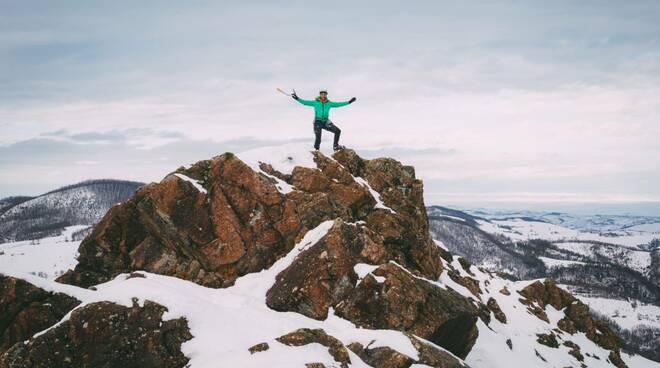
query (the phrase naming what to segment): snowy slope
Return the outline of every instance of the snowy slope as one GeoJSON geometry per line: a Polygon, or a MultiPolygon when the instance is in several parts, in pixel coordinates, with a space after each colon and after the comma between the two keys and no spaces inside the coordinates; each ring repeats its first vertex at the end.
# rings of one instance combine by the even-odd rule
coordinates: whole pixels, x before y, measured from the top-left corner
{"type": "MultiPolygon", "coordinates": [[[[650,333],[629,337],[640,328],[660,330],[656,321],[660,321],[660,308],[655,304],[660,296],[657,279],[654,275],[658,262],[653,260],[650,241],[659,237],[656,218],[652,217],[604,216],[578,216],[554,213],[542,215],[533,212],[511,213],[461,211],[432,206],[429,210],[430,228],[434,236],[449,242],[448,247],[477,265],[492,271],[504,271],[525,278],[536,273],[540,277],[551,277],[566,285],[597,312],[617,323],[622,328],[627,342],[639,347],[647,354],[659,340],[650,333]],[[462,218],[459,224],[454,217],[462,218]]],[[[648,356],[658,356],[656,350],[648,356]]]]}
{"type": "Polygon", "coordinates": [[[72,226],[65,229],[62,235],[58,236],[45,238],[34,241],[25,241],[5,243],[0,244],[0,273],[9,273],[30,274],[49,279],[54,279],[62,274],[69,269],[73,268],[78,263],[75,259],[80,241],[70,241],[72,233],[85,228],[85,226],[72,226]]]}
{"type": "MultiPolygon", "coordinates": [[[[502,323],[493,317],[489,326],[478,320],[479,336],[476,344],[465,361],[473,367],[580,367],[580,363],[572,356],[568,354],[569,349],[560,343],[569,340],[579,345],[588,367],[605,367],[610,365],[605,362],[608,352],[587,339],[583,332],[572,335],[558,334],[560,344],[559,348],[552,348],[536,342],[537,334],[546,333],[557,328],[557,323],[563,316],[563,312],[555,310],[551,305],[546,306],[545,311],[549,319],[549,324],[526,311],[526,306],[520,303],[518,292],[535,280],[514,282],[486,273],[474,266],[469,269],[474,275],[467,274],[455,256],[451,266],[465,277],[473,277],[478,280],[482,292],[480,300],[485,301],[491,298],[495,299],[507,318],[507,323],[502,323]],[[500,292],[504,288],[510,291],[510,296],[500,292]],[[511,339],[512,349],[508,348],[507,339],[511,339]],[[542,356],[547,362],[542,361],[538,355],[542,356]]],[[[622,353],[622,357],[630,367],[660,367],[660,363],[654,362],[639,356],[632,357],[622,353]]],[[[464,288],[449,281],[448,286],[468,297],[478,299],[464,288]]]]}
{"type": "Polygon", "coordinates": [[[636,228],[636,226],[649,225],[651,229],[656,228],[660,222],[660,216],[615,215],[603,215],[599,214],[591,215],[580,215],[558,212],[528,211],[491,210],[481,209],[475,210],[465,209],[464,212],[487,220],[508,219],[520,218],[525,219],[533,219],[539,221],[546,222],[572,229],[590,232],[602,233],[630,229],[634,231],[647,231],[644,226],[640,228],[636,228]]]}
{"type": "Polygon", "coordinates": [[[628,329],[634,329],[641,325],[660,329],[660,307],[650,304],[629,300],[621,300],[601,298],[596,298],[577,295],[582,301],[598,312],[614,320],[621,328],[628,329]]]}
{"type": "MultiPolygon", "coordinates": [[[[570,228],[556,224],[539,221],[531,221],[526,219],[516,218],[515,219],[497,220],[478,220],[480,228],[490,233],[495,233],[504,235],[514,240],[524,240],[537,238],[552,241],[570,241],[570,240],[599,242],[630,247],[636,247],[647,244],[653,240],[660,237],[660,235],[651,231],[635,230],[641,228],[630,228],[631,230],[621,230],[605,232],[592,232],[570,228]]],[[[651,230],[655,229],[655,227],[650,227],[651,230]]]]}
{"type": "MultiPolygon", "coordinates": [[[[83,303],[78,308],[90,303],[107,300],[130,307],[134,296],[141,301],[152,300],[169,308],[164,319],[186,318],[194,338],[183,345],[182,350],[190,359],[190,367],[216,367],[220,366],[235,367],[302,367],[308,361],[319,361],[330,366],[337,364],[324,347],[312,345],[308,347],[296,348],[281,344],[274,339],[299,328],[321,328],[346,343],[357,341],[366,345],[373,341],[372,346],[387,345],[409,356],[416,357],[418,353],[405,335],[397,331],[371,330],[357,328],[349,322],[331,314],[326,321],[318,321],[296,313],[284,313],[273,311],[266,306],[266,292],[275,281],[275,276],[289,265],[297,255],[318,241],[332,225],[332,221],[327,221],[310,231],[290,253],[267,270],[240,278],[234,287],[223,289],[206,288],[190,282],[171,277],[145,273],[146,278],[129,278],[122,274],[112,281],[98,286],[96,292],[37,278],[11,269],[6,274],[23,278],[47,290],[63,292],[82,299],[83,303]],[[249,353],[248,348],[262,342],[268,342],[271,349],[255,355],[249,353]]],[[[354,367],[368,367],[355,355],[350,352],[354,367]]]]}
{"type": "MultiPolygon", "coordinates": [[[[311,230],[290,253],[265,271],[240,277],[235,286],[225,289],[213,289],[175,278],[142,272],[146,278],[130,278],[124,273],[111,281],[97,286],[96,291],[60,284],[13,269],[5,273],[25,279],[46,290],[62,292],[81,299],[82,305],[105,300],[128,306],[132,305],[132,298],[154,301],[169,308],[164,319],[186,318],[194,338],[182,345],[182,351],[190,359],[190,368],[227,366],[242,367],[303,367],[306,362],[319,361],[332,368],[337,364],[323,346],[313,344],[305,347],[289,347],[278,342],[275,338],[301,327],[322,328],[346,345],[352,342],[359,342],[373,346],[389,346],[405,355],[416,358],[417,352],[405,335],[397,331],[361,329],[331,313],[325,321],[319,321],[291,312],[275,312],[265,305],[265,294],[275,280],[276,274],[290,265],[294,258],[321,238],[333,223],[328,221],[311,230]],[[269,350],[253,355],[248,352],[248,347],[266,341],[270,346],[269,350]]],[[[469,275],[454,257],[453,263],[444,262],[446,267],[457,270],[461,275],[477,278],[483,294],[476,296],[444,274],[437,280],[426,280],[436,286],[453,289],[470,298],[484,301],[491,297],[495,299],[508,319],[507,323],[501,323],[492,317],[489,326],[478,321],[479,338],[465,361],[473,368],[545,367],[580,367],[580,362],[570,355],[566,346],[552,348],[536,342],[537,334],[550,332],[564,314],[548,305],[545,310],[551,322],[547,323],[526,311],[526,306],[521,303],[517,292],[533,281],[514,282],[505,280],[471,267],[469,275]],[[498,292],[507,287],[511,296],[498,292]],[[512,348],[508,349],[507,340],[511,341],[512,348]]],[[[588,367],[612,367],[607,361],[608,351],[589,341],[583,333],[558,335],[560,340],[569,340],[578,344],[588,367]]],[[[660,364],[640,357],[621,354],[631,368],[658,368],[660,364]]],[[[356,355],[350,353],[352,367],[368,367],[356,355]]]]}

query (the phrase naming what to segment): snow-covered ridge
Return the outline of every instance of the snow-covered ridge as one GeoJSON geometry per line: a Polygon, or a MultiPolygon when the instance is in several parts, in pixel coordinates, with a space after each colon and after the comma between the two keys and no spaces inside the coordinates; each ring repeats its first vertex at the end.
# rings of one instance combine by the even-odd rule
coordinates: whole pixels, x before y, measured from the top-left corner
{"type": "Polygon", "coordinates": [[[66,226],[79,225],[91,225],[99,221],[111,206],[125,200],[131,196],[141,183],[116,180],[94,180],[68,186],[22,202],[7,208],[4,213],[0,214],[0,242],[29,239],[36,239],[59,234],[66,226]]]}

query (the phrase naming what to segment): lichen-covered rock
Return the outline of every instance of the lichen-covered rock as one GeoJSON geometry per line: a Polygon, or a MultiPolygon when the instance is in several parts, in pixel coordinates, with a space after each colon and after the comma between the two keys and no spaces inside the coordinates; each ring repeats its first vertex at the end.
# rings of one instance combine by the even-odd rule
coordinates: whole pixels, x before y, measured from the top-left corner
{"type": "Polygon", "coordinates": [[[550,333],[542,334],[537,334],[537,342],[546,346],[553,348],[557,348],[559,347],[559,343],[557,340],[556,335],[552,332],[548,332],[550,333]]]}
{"type": "Polygon", "coordinates": [[[452,280],[458,284],[463,286],[471,292],[475,297],[479,298],[482,292],[479,283],[476,279],[469,277],[459,275],[461,274],[456,270],[448,270],[448,275],[452,280]]]}
{"type": "Polygon", "coordinates": [[[538,313],[539,318],[545,317],[546,322],[547,318],[543,310],[546,305],[551,305],[558,310],[564,310],[564,317],[557,323],[559,328],[564,331],[573,334],[579,331],[585,333],[588,338],[600,346],[609,350],[618,351],[620,347],[620,342],[618,337],[605,321],[594,319],[589,312],[589,307],[577,299],[567,291],[558,287],[553,280],[547,279],[543,282],[537,281],[529,285],[519,292],[526,298],[521,300],[526,304],[531,311],[538,313]]]}
{"type": "Polygon", "coordinates": [[[186,279],[208,286],[222,287],[231,285],[238,276],[265,268],[290,249],[305,229],[295,210],[295,204],[280,193],[270,178],[254,171],[232,154],[225,154],[208,161],[202,161],[189,168],[169,175],[158,184],[151,184],[140,188],[130,200],[111,209],[80,246],[79,262],[75,269],[60,277],[59,281],[83,286],[87,286],[106,281],[120,273],[139,269],[186,279]],[[204,183],[204,190],[199,190],[191,180],[204,183]]]}
{"type": "MultiPolygon", "coordinates": [[[[353,288],[358,279],[353,269],[356,263],[365,261],[362,256],[370,246],[375,248],[382,247],[369,238],[369,234],[364,228],[347,224],[338,219],[334,225],[323,238],[312,247],[303,253],[286,269],[278,275],[275,283],[267,292],[267,303],[270,308],[281,311],[294,311],[316,319],[326,319],[329,308],[342,300],[353,288]]],[[[385,251],[373,250],[372,252],[377,254],[385,251]]]]}
{"type": "Polygon", "coordinates": [[[466,356],[476,340],[478,333],[476,325],[478,310],[464,297],[452,290],[445,290],[418,278],[394,263],[389,263],[381,266],[372,272],[373,275],[384,278],[383,282],[378,282],[374,276],[367,275],[344,300],[336,305],[336,314],[362,327],[376,329],[393,329],[408,332],[430,341],[462,358],[466,356]]]}
{"type": "Polygon", "coordinates": [[[486,304],[487,308],[492,312],[497,320],[502,323],[507,323],[507,318],[506,316],[501,309],[499,305],[495,299],[491,297],[492,298],[489,298],[486,304]]]}
{"type": "Polygon", "coordinates": [[[263,171],[256,171],[229,152],[206,161],[201,161],[189,168],[181,168],[160,181],[140,188],[130,200],[111,209],[80,246],[77,267],[60,277],[58,281],[85,287],[107,281],[121,273],[141,270],[178,277],[211,287],[232,286],[238,276],[266,269],[290,250],[306,231],[327,220],[342,219],[347,222],[365,221],[373,233],[384,233],[379,241],[384,248],[371,250],[376,263],[385,259],[384,250],[389,253],[388,259],[393,259],[421,275],[437,278],[442,270],[439,248],[434,245],[429,235],[425,209],[421,195],[422,183],[414,177],[414,171],[391,159],[364,160],[348,149],[335,153],[336,161],[317,152],[313,155],[318,168],[295,167],[290,175],[285,175],[264,164],[260,165],[263,171]],[[384,203],[395,211],[375,207],[376,201],[369,189],[367,182],[382,193],[384,203]],[[285,180],[297,189],[287,193],[279,192],[273,176],[285,180]],[[368,181],[358,180],[356,176],[363,176],[368,181]],[[342,159],[350,166],[341,165],[342,159]]]}
{"type": "Polygon", "coordinates": [[[525,287],[520,293],[523,296],[530,302],[535,302],[544,309],[546,305],[552,305],[557,310],[561,310],[572,303],[577,300],[569,292],[561,288],[557,287],[554,281],[550,279],[547,279],[543,282],[537,281],[525,287]]]}
{"type": "Polygon", "coordinates": [[[365,347],[361,344],[357,343],[352,343],[347,347],[356,354],[366,363],[373,367],[388,368],[401,368],[410,367],[415,361],[415,360],[389,347],[383,346],[370,348],[369,346],[365,347]]]}
{"type": "Polygon", "coordinates": [[[618,368],[628,368],[627,364],[622,360],[620,354],[619,350],[614,350],[609,353],[609,354],[608,358],[610,362],[618,368]]]}
{"type": "Polygon", "coordinates": [[[264,342],[255,345],[247,349],[252,354],[254,354],[260,352],[267,351],[270,347],[268,343],[264,342]]]}
{"type": "Polygon", "coordinates": [[[419,354],[417,360],[400,353],[389,347],[376,347],[364,346],[358,343],[352,343],[347,347],[360,357],[363,361],[371,366],[381,368],[407,368],[414,364],[438,368],[470,368],[451,354],[433,345],[423,341],[411,334],[406,334],[419,354]]]}
{"type": "Polygon", "coordinates": [[[56,323],[67,313],[81,303],[77,299],[61,293],[52,293],[37,287],[25,281],[11,277],[0,275],[0,355],[16,343],[27,339],[36,333],[45,329],[56,323]]]}
{"type": "Polygon", "coordinates": [[[108,302],[100,302],[87,305],[73,311],[69,319],[38,336],[24,342],[17,343],[0,358],[0,368],[106,367],[185,367],[189,360],[180,352],[181,343],[192,338],[185,319],[163,321],[162,316],[167,308],[145,300],[143,308],[136,304],[129,308],[108,302]]]}
{"type": "Polygon", "coordinates": [[[329,335],[322,329],[314,329],[302,328],[277,338],[276,340],[281,343],[290,346],[301,346],[316,343],[324,346],[328,348],[328,351],[335,361],[339,363],[342,368],[347,368],[351,363],[350,357],[348,351],[340,341],[329,335]]]}
{"type": "Polygon", "coordinates": [[[419,359],[416,363],[437,368],[470,368],[464,364],[453,356],[445,351],[438,348],[411,335],[408,335],[413,345],[417,350],[419,354],[419,359]]]}
{"type": "Polygon", "coordinates": [[[562,344],[570,348],[569,354],[574,357],[580,362],[584,361],[584,356],[581,354],[581,350],[580,346],[571,341],[566,341],[562,344]]]}

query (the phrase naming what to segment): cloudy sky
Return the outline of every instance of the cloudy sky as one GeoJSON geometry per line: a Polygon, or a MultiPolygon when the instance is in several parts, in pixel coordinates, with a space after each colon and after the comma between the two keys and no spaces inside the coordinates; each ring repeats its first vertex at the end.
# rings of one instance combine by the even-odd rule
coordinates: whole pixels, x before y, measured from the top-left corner
{"type": "Polygon", "coordinates": [[[0,0],[0,196],[36,194],[88,178],[119,178],[156,182],[174,168],[224,152],[295,141],[312,143],[311,111],[276,93],[275,88],[295,88],[302,97],[312,98],[321,86],[337,101],[357,96],[357,104],[332,111],[332,118],[343,130],[344,143],[368,158],[387,154],[414,165],[425,182],[427,203],[452,204],[522,203],[531,205],[565,203],[618,205],[635,203],[660,212],[660,1],[465,1],[375,2],[157,1],[4,1],[0,0]]]}

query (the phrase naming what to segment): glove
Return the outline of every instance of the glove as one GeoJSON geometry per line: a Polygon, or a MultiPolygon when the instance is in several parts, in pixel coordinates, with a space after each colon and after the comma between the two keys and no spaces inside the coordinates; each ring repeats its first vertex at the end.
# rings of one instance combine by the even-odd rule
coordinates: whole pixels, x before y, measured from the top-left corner
{"type": "Polygon", "coordinates": [[[349,103],[352,103],[356,101],[356,97],[352,97],[349,101],[349,103]]]}
{"type": "Polygon", "coordinates": [[[291,96],[294,100],[298,100],[299,98],[295,92],[291,94],[291,96]]]}

